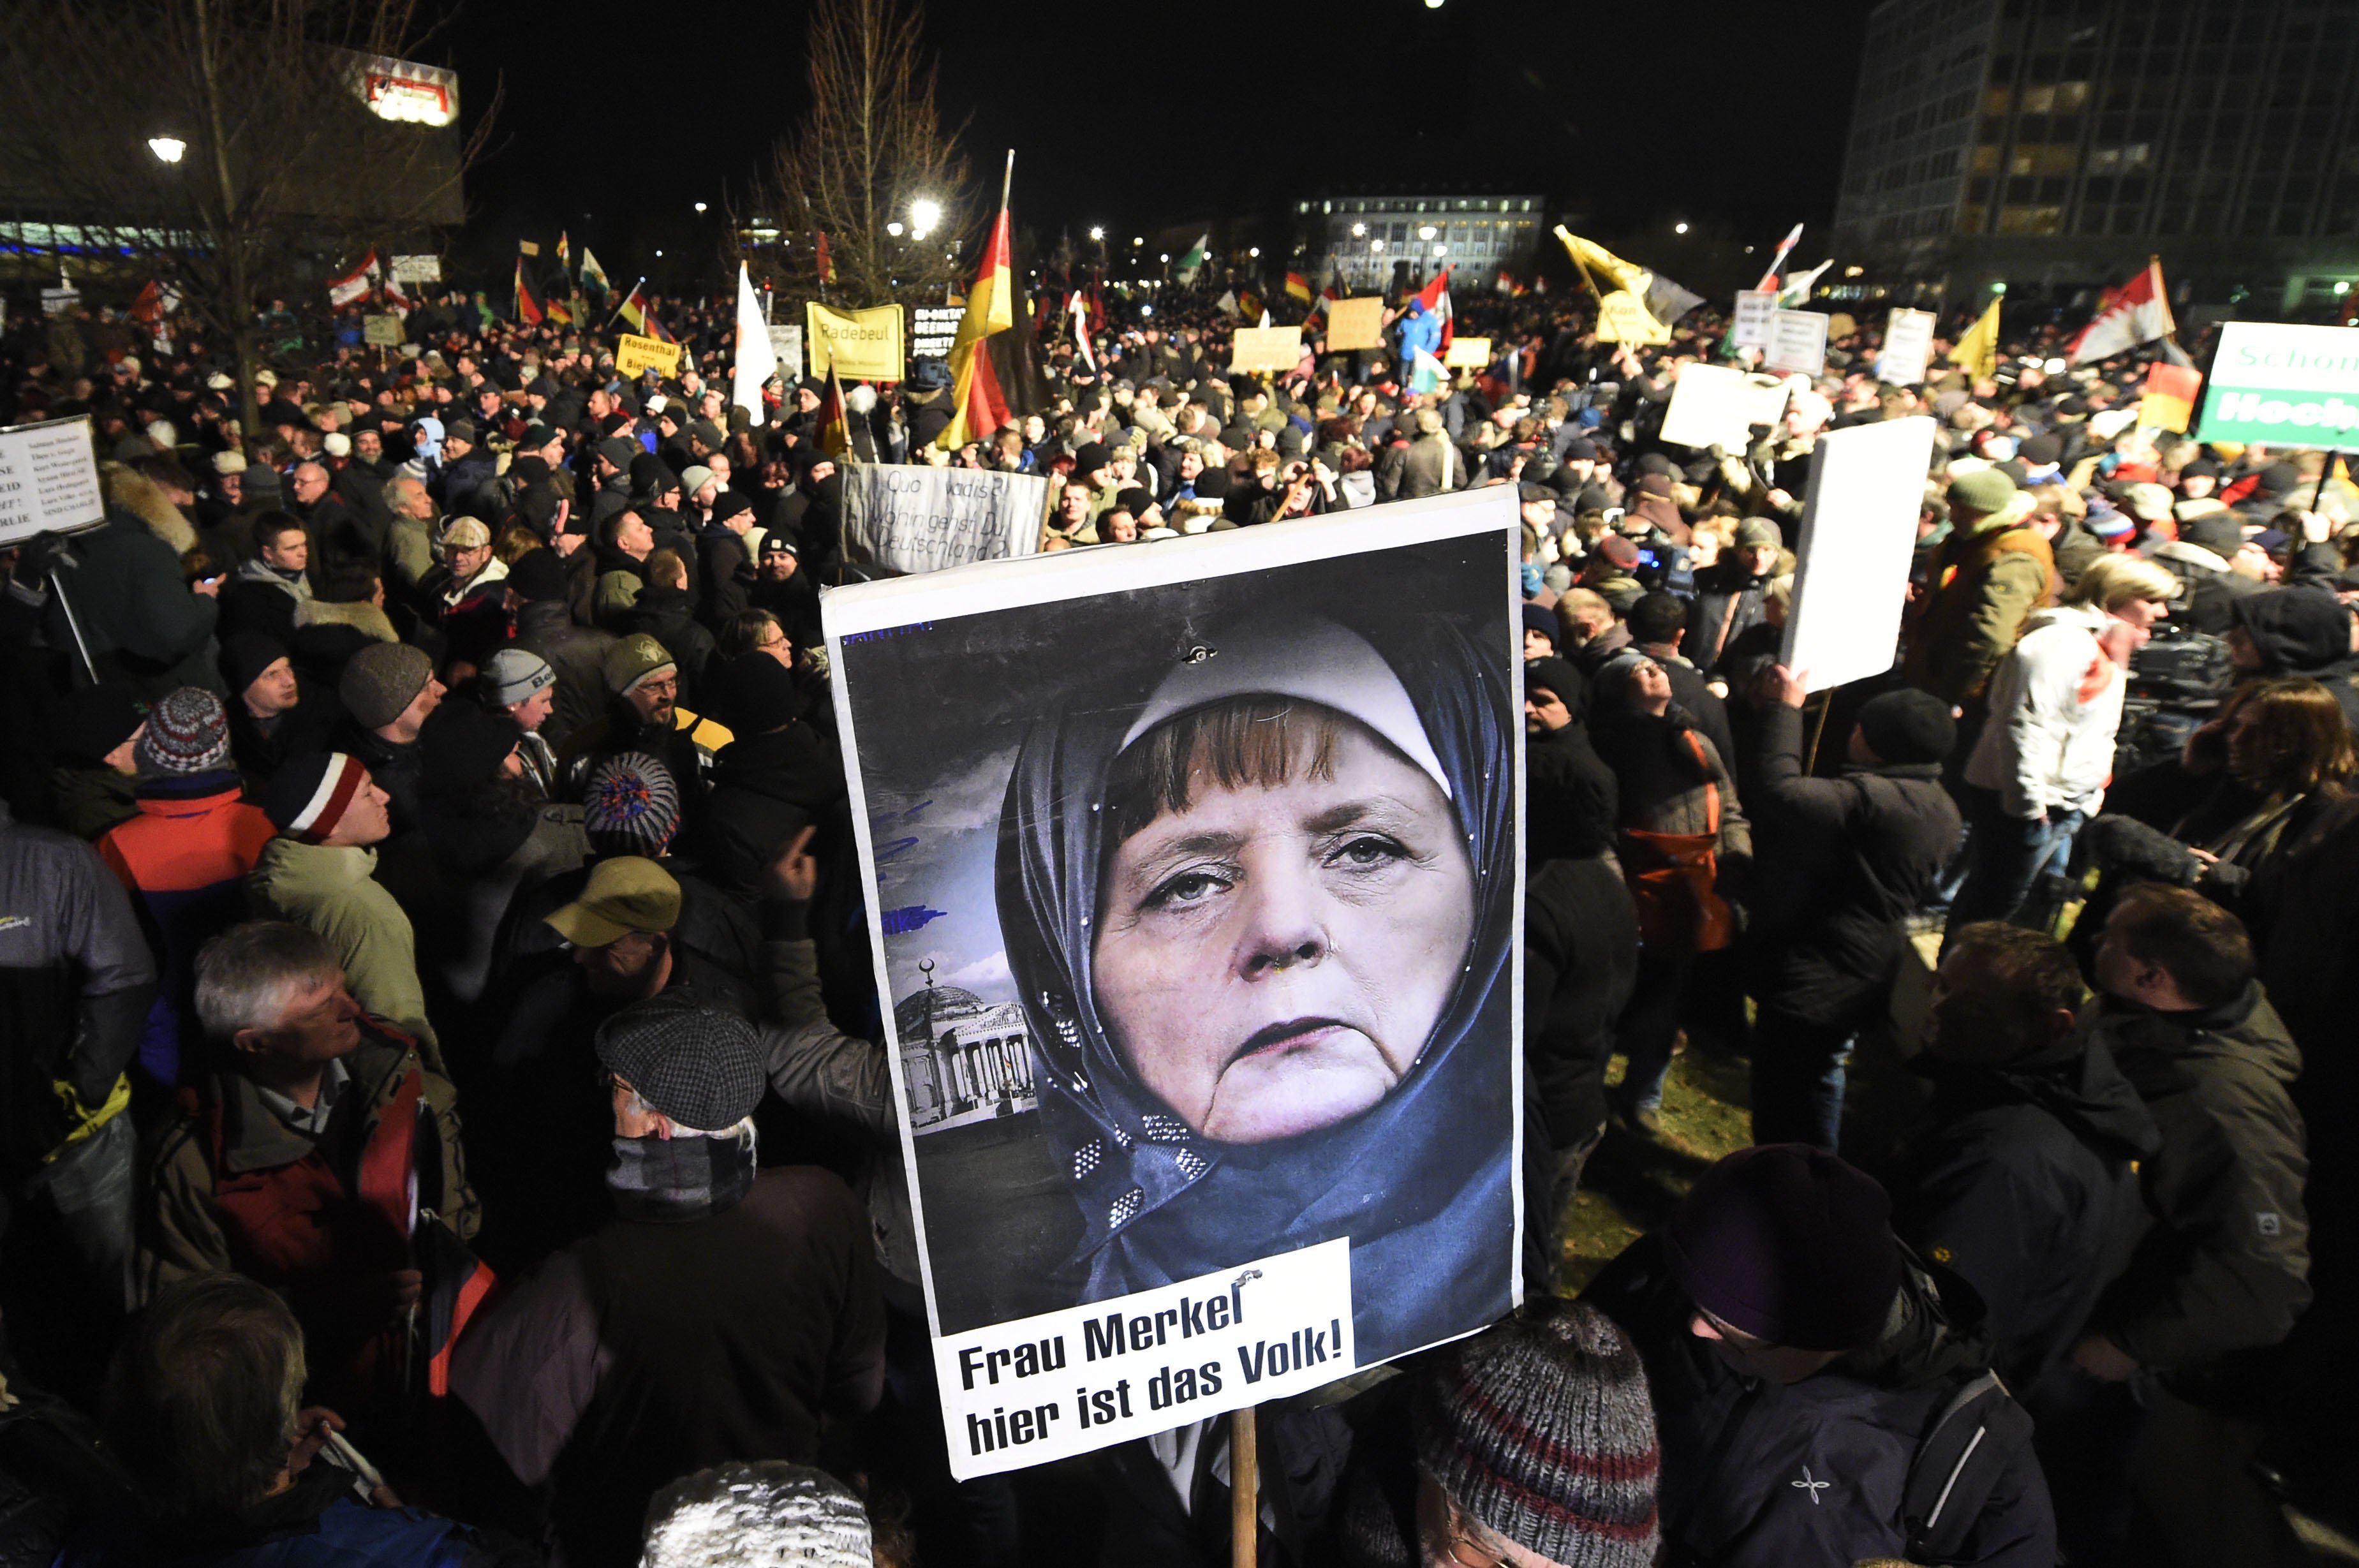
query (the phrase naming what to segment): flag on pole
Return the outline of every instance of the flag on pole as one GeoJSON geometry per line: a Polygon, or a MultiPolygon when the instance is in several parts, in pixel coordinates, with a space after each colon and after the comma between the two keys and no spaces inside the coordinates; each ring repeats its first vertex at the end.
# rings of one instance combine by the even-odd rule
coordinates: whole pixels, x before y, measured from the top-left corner
{"type": "Polygon", "coordinates": [[[395,313],[405,316],[414,304],[407,296],[397,278],[387,272],[383,279],[380,295],[386,306],[395,313]]]}
{"type": "Polygon", "coordinates": [[[1266,313],[1259,296],[1249,288],[1238,290],[1237,299],[1242,315],[1264,317],[1266,313]]]}
{"type": "Polygon", "coordinates": [[[1774,288],[1778,272],[1801,236],[1804,225],[1799,222],[1778,245],[1761,278],[1756,287],[1757,291],[1768,291],[1774,288]]]}
{"type": "Polygon", "coordinates": [[[2176,332],[2158,257],[2150,260],[2148,267],[2118,289],[2110,291],[2100,302],[2098,312],[2075,339],[2066,356],[2072,366],[2103,360],[2176,332]]]}
{"type": "Polygon", "coordinates": [[[1094,356],[1089,303],[1082,290],[1074,289],[1068,298],[1066,313],[1072,318],[1072,332],[1077,350],[1093,376],[1098,371],[1094,356]]]}
{"type": "Polygon", "coordinates": [[[2189,429],[2202,378],[2198,371],[2158,361],[2148,366],[2136,420],[2140,426],[2183,433],[2189,429]]]}
{"type": "Polygon", "coordinates": [[[1669,318],[1654,314],[1659,298],[1666,309],[1677,305],[1680,314],[1701,301],[1675,284],[1661,287],[1652,271],[1624,259],[1602,246],[1558,225],[1554,232],[1599,298],[1603,320],[1607,298],[1614,298],[1612,319],[1616,334],[1649,343],[1669,342],[1669,318]]]}
{"type": "Polygon", "coordinates": [[[515,285],[515,316],[519,323],[534,325],[539,324],[544,320],[544,312],[529,292],[523,265],[523,258],[520,255],[516,264],[515,285]]]}
{"type": "Polygon", "coordinates": [[[1986,311],[1959,340],[1947,357],[1950,364],[1962,367],[1975,379],[1988,378],[1995,370],[2003,297],[1994,297],[1986,311]]]}
{"type": "Polygon", "coordinates": [[[954,388],[952,416],[933,444],[952,452],[970,441],[987,439],[1006,424],[1012,413],[986,341],[1016,326],[1013,279],[1010,212],[1005,202],[991,229],[950,355],[954,388]]]}
{"type": "Polygon", "coordinates": [[[1208,231],[1180,256],[1175,267],[1175,277],[1181,285],[1192,285],[1205,261],[1210,234],[1208,231]]]}
{"type": "Polygon", "coordinates": [[[1449,289],[1450,267],[1445,267],[1443,271],[1428,283],[1415,297],[1426,313],[1438,317],[1440,324],[1438,353],[1445,357],[1454,336],[1454,312],[1449,289]]]}
{"type": "Polygon", "coordinates": [[[328,280],[327,292],[332,307],[342,308],[363,299],[374,290],[380,269],[376,253],[372,249],[361,264],[346,275],[328,280]]]}
{"type": "Polygon", "coordinates": [[[131,318],[151,327],[161,321],[165,313],[162,290],[159,282],[152,278],[143,287],[130,310],[131,318]]]}
{"type": "Polygon", "coordinates": [[[758,293],[752,285],[746,263],[741,261],[736,307],[736,334],[732,403],[746,409],[756,427],[763,424],[766,418],[762,394],[763,387],[777,371],[777,360],[758,293]]]}
{"type": "Polygon", "coordinates": [[[603,268],[597,262],[592,250],[585,245],[580,276],[582,285],[587,288],[593,288],[602,298],[611,295],[611,285],[603,268]]]}
{"type": "Polygon", "coordinates": [[[1290,297],[1307,304],[1313,299],[1313,292],[1307,279],[1301,274],[1289,271],[1285,276],[1285,291],[1290,297]]]}
{"type": "Polygon", "coordinates": [[[832,358],[828,372],[828,391],[819,411],[820,445],[823,452],[832,457],[842,457],[849,453],[852,447],[846,404],[832,358]]]}
{"type": "Polygon", "coordinates": [[[545,314],[550,321],[562,325],[571,326],[575,323],[575,318],[570,306],[565,300],[552,294],[546,297],[544,304],[545,314]]]}
{"type": "Polygon", "coordinates": [[[562,230],[556,245],[555,256],[560,268],[571,277],[571,264],[569,242],[567,234],[562,230]]]}
{"type": "Polygon", "coordinates": [[[835,280],[835,270],[832,264],[828,237],[824,231],[816,231],[816,269],[818,280],[822,285],[832,283],[835,280]]]}
{"type": "Polygon", "coordinates": [[[1832,258],[1829,258],[1812,268],[1799,270],[1788,275],[1778,289],[1777,303],[1781,308],[1799,308],[1806,305],[1819,278],[1833,266],[1832,258]]]}

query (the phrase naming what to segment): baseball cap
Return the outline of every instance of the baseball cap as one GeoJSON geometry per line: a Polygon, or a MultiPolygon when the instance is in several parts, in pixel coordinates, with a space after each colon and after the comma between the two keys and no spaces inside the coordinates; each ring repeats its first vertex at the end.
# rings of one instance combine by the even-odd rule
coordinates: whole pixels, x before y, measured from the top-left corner
{"type": "Polygon", "coordinates": [[[617,856],[594,866],[579,897],[545,917],[547,924],[576,947],[604,947],[632,932],[652,934],[669,931],[679,920],[681,898],[679,884],[655,861],[640,856],[617,856]]]}

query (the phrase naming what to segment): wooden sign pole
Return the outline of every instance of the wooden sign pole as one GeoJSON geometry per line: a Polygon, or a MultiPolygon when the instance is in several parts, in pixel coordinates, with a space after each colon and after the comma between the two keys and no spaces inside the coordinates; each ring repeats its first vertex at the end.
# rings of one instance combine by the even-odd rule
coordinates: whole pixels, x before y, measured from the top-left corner
{"type": "Polygon", "coordinates": [[[1258,1465],[1256,1407],[1248,1405],[1232,1412],[1230,1464],[1232,1492],[1233,1568],[1257,1568],[1258,1519],[1258,1465]]]}

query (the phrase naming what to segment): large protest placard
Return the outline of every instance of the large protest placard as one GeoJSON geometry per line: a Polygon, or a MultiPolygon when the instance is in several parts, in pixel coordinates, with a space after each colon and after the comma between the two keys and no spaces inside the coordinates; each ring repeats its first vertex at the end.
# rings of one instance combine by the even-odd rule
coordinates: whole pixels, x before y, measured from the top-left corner
{"type": "Polygon", "coordinates": [[[1898,307],[1889,313],[1877,367],[1877,379],[1897,386],[1918,385],[1925,381],[1937,319],[1933,312],[1898,307]]]}
{"type": "Polygon", "coordinates": [[[397,346],[406,340],[406,329],[402,317],[390,313],[373,313],[364,317],[364,341],[368,344],[383,347],[397,346]]]}
{"type": "Polygon", "coordinates": [[[1234,334],[1231,371],[1282,374],[1298,368],[1302,355],[1301,328],[1298,326],[1239,327],[1234,334]]]}
{"type": "Polygon", "coordinates": [[[1384,300],[1381,295],[1332,300],[1327,308],[1326,346],[1330,352],[1356,352],[1384,348],[1383,332],[1384,300]]]}
{"type": "Polygon", "coordinates": [[[1305,1389],[1483,1327],[1519,1299],[1521,770],[1516,503],[1498,486],[1274,527],[1043,556],[832,589],[822,606],[952,1471],[962,1478],[1042,1463],[1305,1389]]]}
{"type": "Polygon", "coordinates": [[[1717,444],[1729,452],[1742,453],[1750,444],[1751,409],[1755,401],[1745,373],[1734,368],[1690,362],[1679,366],[1671,402],[1659,432],[1664,442],[1701,449],[1717,444]]]}
{"type": "Polygon", "coordinates": [[[1827,431],[1818,439],[1798,540],[1795,584],[1782,644],[1781,662],[1803,677],[1806,690],[1813,692],[1884,673],[1893,666],[1937,421],[1921,416],[1827,431]]]}
{"type": "Polygon", "coordinates": [[[2359,450],[2359,328],[2234,321],[2223,324],[2196,437],[2201,442],[2230,441],[2309,449],[2359,450]]]}
{"type": "Polygon", "coordinates": [[[840,379],[897,382],[903,378],[905,363],[902,308],[896,304],[842,313],[814,302],[807,303],[806,346],[810,376],[824,378],[832,365],[840,379]]]}
{"type": "Polygon", "coordinates": [[[1461,368],[1479,371],[1487,370],[1491,364],[1493,340],[1488,337],[1453,337],[1444,354],[1443,363],[1446,368],[1461,368]]]}
{"type": "Polygon", "coordinates": [[[1765,368],[1772,371],[1816,376],[1825,373],[1829,317],[1820,312],[1778,310],[1772,312],[1769,337],[1763,362],[1765,368]]]}
{"type": "Polygon", "coordinates": [[[911,358],[947,360],[965,313],[963,307],[915,307],[911,312],[911,333],[908,352],[911,358]]]}
{"type": "Polygon", "coordinates": [[[676,376],[681,353],[680,345],[664,343],[655,338],[625,333],[620,336],[614,358],[616,372],[625,377],[636,377],[650,369],[666,377],[676,376]]]}
{"type": "Polygon", "coordinates": [[[69,531],[103,521],[104,504],[97,471],[91,421],[85,416],[0,429],[0,547],[11,547],[44,531],[69,531]]]}
{"type": "Polygon", "coordinates": [[[1739,347],[1767,348],[1770,337],[1770,320],[1776,310],[1777,296],[1775,290],[1739,290],[1736,296],[1730,336],[1732,346],[1739,347]]]}
{"type": "Polygon", "coordinates": [[[804,376],[803,326],[799,323],[773,323],[768,324],[767,331],[778,375],[788,388],[804,376]]]}
{"type": "Polygon", "coordinates": [[[391,256],[390,277],[396,283],[440,283],[442,278],[441,260],[439,255],[429,253],[415,254],[397,254],[391,256]]]}
{"type": "Polygon", "coordinates": [[[879,565],[898,572],[919,572],[1033,554],[1048,506],[1048,476],[912,465],[857,463],[843,469],[844,542],[848,558],[857,563],[879,565]]]}

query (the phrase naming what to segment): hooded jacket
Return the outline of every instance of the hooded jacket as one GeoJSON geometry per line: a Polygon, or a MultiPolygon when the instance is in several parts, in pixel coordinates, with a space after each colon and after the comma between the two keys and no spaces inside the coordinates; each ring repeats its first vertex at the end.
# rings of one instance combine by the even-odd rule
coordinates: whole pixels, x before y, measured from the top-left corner
{"type": "Polygon", "coordinates": [[[2351,614],[2328,590],[2304,587],[2254,593],[2234,602],[2235,619],[2251,639],[2262,660],[2261,674],[2273,677],[2301,677],[2318,681],[2332,692],[2343,709],[2347,724],[2359,733],[2359,678],[2350,647],[2351,614]]]}
{"type": "Polygon", "coordinates": [[[429,1066],[440,1072],[440,1049],[427,1018],[411,924],[389,891],[372,878],[378,859],[375,850],[353,846],[311,845],[281,834],[265,845],[246,883],[249,902],[257,917],[286,920],[315,931],[338,950],[350,992],[362,1007],[417,1039],[429,1066]]]}
{"type": "Polygon", "coordinates": [[[2126,675],[2098,642],[2109,617],[2094,605],[2068,605],[2036,611],[2027,618],[2025,636],[2000,664],[1988,687],[1990,722],[1983,730],[1964,771],[1966,782],[1998,792],[2002,810],[2024,821],[2074,810],[2092,816],[2101,808],[2114,760],[2114,744],[2127,689],[2126,675]]]}
{"type": "Polygon", "coordinates": [[[1933,590],[1909,629],[1904,668],[1908,683],[1955,704],[1979,693],[2015,641],[2027,616],[2052,594],[2055,576],[2051,548],[2027,521],[2006,522],[2006,513],[1983,519],[1973,534],[1952,534],[1937,550],[1931,568],[1933,590]]]}
{"type": "Polygon", "coordinates": [[[2012,1388],[2026,1389],[2071,1345],[2104,1289],[2124,1270],[2147,1224],[2136,1166],[2157,1153],[2162,1140],[2153,1118],[2103,1043],[2082,1031],[2043,1051],[1992,1067],[1966,1068],[1926,1054],[1917,1061],[1935,1086],[1926,1133],[1910,1141],[1906,1176],[1896,1184],[1895,1229],[1913,1248],[1965,1278],[1988,1307],[1994,1366],[2012,1388]]]}
{"type": "Polygon", "coordinates": [[[2106,1291],[2090,1325],[2142,1365],[2167,1371],[2195,1367],[2234,1351],[2279,1344],[2309,1301],[2309,1227],[2302,1192],[2309,1171],[2304,1127],[2288,1092],[2299,1071],[2299,1053],[2258,983],[2222,1007],[2193,1013],[2158,1013],[2109,999],[2098,1030],[2162,1131],[2162,1149],[2141,1171],[2146,1199],[2157,1220],[2125,1274],[2106,1291]]]}
{"type": "MultiPolygon", "coordinates": [[[[1911,1462],[1947,1404],[1988,1366],[1982,1305],[1959,1277],[1911,1261],[1881,1343],[1844,1356],[1799,1384],[1776,1385],[1741,1376],[1690,1331],[1695,1310],[1672,1265],[1665,1232],[1643,1236],[1605,1269],[1582,1294],[1628,1332],[1643,1361],[1655,1408],[1662,1455],[1658,1500],[1667,1562],[1725,1568],[1775,1568],[1905,1557],[1908,1540],[1901,1514],[1911,1462]]],[[[2013,1455],[1955,1562],[2008,1568],[2051,1568],[2057,1557],[2054,1524],[2047,1486],[2028,1444],[2013,1455]]]]}

